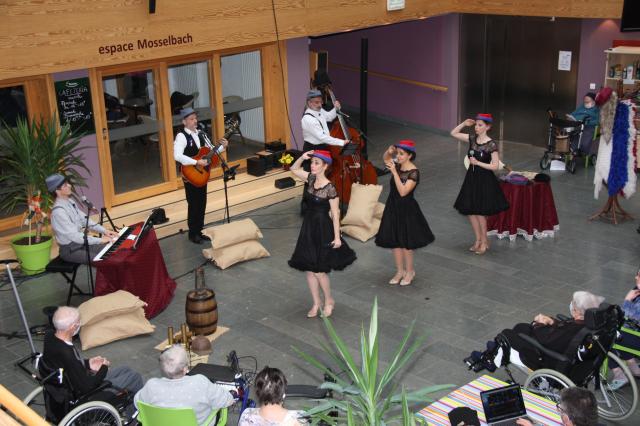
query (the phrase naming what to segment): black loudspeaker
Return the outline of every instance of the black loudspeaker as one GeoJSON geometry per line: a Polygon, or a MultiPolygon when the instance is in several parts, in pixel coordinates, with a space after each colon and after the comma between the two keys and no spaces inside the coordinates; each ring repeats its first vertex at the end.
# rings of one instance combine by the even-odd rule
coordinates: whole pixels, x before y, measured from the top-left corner
{"type": "Polygon", "coordinates": [[[246,159],[247,165],[247,171],[249,175],[256,176],[263,176],[266,172],[266,168],[265,163],[263,159],[257,156],[253,157],[250,157],[246,159]]]}
{"type": "Polygon", "coordinates": [[[276,179],[274,182],[275,187],[279,189],[284,189],[289,188],[295,186],[295,181],[293,178],[289,177],[285,177],[285,178],[276,179]]]}
{"type": "Polygon", "coordinates": [[[328,71],[328,51],[318,51],[317,62],[317,68],[318,70],[322,70],[326,72],[328,71]]]}
{"type": "Polygon", "coordinates": [[[149,14],[154,14],[156,10],[156,0],[149,0],[149,14]]]}
{"type": "Polygon", "coordinates": [[[273,152],[267,151],[261,151],[256,153],[257,156],[261,158],[264,162],[266,171],[267,170],[271,170],[274,166],[274,160],[275,156],[273,152]]]}

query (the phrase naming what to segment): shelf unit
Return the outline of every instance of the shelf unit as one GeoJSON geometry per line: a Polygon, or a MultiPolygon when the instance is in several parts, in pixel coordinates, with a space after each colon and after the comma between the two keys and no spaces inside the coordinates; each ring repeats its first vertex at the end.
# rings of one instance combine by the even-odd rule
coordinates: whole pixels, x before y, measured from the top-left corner
{"type": "Polygon", "coordinates": [[[640,79],[637,79],[637,66],[640,59],[640,47],[622,46],[605,50],[606,58],[605,74],[604,83],[604,87],[609,87],[617,91],[620,96],[626,92],[636,90],[640,84],[640,79]],[[621,70],[626,70],[630,65],[633,66],[633,77],[624,79],[620,76],[610,77],[610,69],[620,64],[621,70]]]}

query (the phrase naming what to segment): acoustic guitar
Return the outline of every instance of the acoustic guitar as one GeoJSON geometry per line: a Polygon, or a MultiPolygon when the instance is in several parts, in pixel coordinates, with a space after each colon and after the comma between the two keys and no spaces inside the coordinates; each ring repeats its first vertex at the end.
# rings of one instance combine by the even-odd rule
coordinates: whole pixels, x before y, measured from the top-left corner
{"type": "MultiPolygon", "coordinates": [[[[196,155],[192,157],[195,160],[203,159],[208,161],[208,166],[190,165],[181,165],[181,173],[184,179],[196,187],[202,187],[206,185],[210,176],[211,167],[217,167],[219,163],[219,159],[216,152],[220,145],[219,141],[213,144],[215,149],[208,148],[207,146],[201,147],[196,155]]],[[[225,133],[222,139],[227,139],[239,126],[240,122],[236,119],[231,119],[227,121],[228,125],[225,129],[225,133]]],[[[200,137],[205,137],[201,135],[200,137]]]]}

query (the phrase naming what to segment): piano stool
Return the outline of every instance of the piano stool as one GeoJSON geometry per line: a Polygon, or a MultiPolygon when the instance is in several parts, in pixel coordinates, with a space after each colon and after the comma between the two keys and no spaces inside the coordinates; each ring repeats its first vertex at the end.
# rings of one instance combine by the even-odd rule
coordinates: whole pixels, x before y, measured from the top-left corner
{"type": "Polygon", "coordinates": [[[75,283],[78,268],[81,264],[68,262],[64,260],[59,256],[49,262],[45,269],[46,272],[59,273],[63,276],[69,285],[69,290],[66,305],[69,306],[73,295],[92,295],[91,293],[87,293],[81,290],[75,283]]]}

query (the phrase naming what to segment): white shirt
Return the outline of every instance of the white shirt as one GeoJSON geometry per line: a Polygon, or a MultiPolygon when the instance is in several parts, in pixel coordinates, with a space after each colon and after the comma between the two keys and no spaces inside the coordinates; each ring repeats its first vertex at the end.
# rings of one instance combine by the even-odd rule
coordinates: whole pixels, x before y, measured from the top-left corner
{"type": "MultiPolygon", "coordinates": [[[[184,155],[184,150],[187,145],[187,140],[185,136],[181,131],[176,136],[174,143],[174,157],[175,161],[179,162],[184,165],[195,165],[198,161],[188,156],[184,155]]],[[[200,140],[198,131],[194,132],[184,127],[185,132],[193,137],[194,142],[200,147],[204,146],[203,145],[200,140]]],[[[219,154],[224,151],[224,147],[221,144],[217,150],[219,154]]],[[[213,148],[213,146],[207,142],[207,139],[205,139],[204,145],[210,148],[213,148]]]]}
{"type": "Polygon", "coordinates": [[[344,140],[332,137],[328,128],[327,122],[335,119],[337,115],[335,108],[328,112],[321,108],[320,111],[315,111],[309,108],[307,108],[302,118],[301,122],[304,141],[315,145],[324,144],[340,146],[344,146],[344,140]]]}
{"type": "MultiPolygon", "coordinates": [[[[53,206],[51,214],[51,222],[58,245],[67,245],[71,243],[84,244],[84,227],[86,223],[86,213],[78,209],[76,203],[70,199],[65,199],[58,197],[53,206]]],[[[107,230],[100,225],[89,219],[89,229],[104,234],[107,230]]],[[[88,236],[88,241],[89,245],[102,243],[102,239],[94,236],[88,236]]]]}

